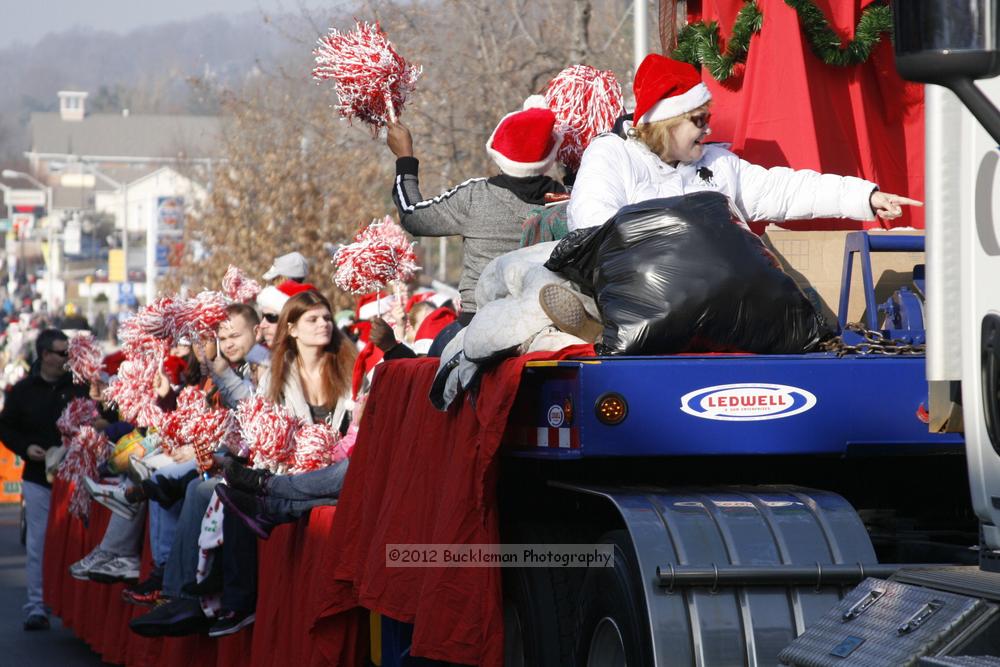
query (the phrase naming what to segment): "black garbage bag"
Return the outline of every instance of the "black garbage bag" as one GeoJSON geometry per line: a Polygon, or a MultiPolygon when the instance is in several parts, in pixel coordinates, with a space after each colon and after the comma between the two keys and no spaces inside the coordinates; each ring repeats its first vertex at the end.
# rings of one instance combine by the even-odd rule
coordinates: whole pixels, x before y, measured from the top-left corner
{"type": "Polygon", "coordinates": [[[718,192],[702,192],[676,197],[652,200],[624,207],[603,226],[574,231],[558,244],[545,266],[566,276],[595,298],[604,322],[603,335],[595,347],[601,355],[664,354],[682,352],[739,351],[765,354],[803,353],[814,349],[821,341],[832,335],[810,302],[756,235],[732,221],[728,199],[718,192]]]}

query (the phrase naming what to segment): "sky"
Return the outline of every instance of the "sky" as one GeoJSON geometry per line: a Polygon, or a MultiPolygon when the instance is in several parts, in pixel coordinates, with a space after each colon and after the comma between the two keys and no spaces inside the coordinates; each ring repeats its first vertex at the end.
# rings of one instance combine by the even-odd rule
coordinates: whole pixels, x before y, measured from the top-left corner
{"type": "Polygon", "coordinates": [[[0,0],[0,46],[10,46],[16,43],[33,44],[48,33],[64,31],[77,26],[123,33],[144,26],[173,21],[182,21],[214,13],[233,14],[262,11],[266,13],[288,12],[297,13],[300,7],[313,8],[335,4],[330,0],[207,0],[171,0],[164,2],[157,0],[37,0],[25,2],[21,0],[0,0]]]}

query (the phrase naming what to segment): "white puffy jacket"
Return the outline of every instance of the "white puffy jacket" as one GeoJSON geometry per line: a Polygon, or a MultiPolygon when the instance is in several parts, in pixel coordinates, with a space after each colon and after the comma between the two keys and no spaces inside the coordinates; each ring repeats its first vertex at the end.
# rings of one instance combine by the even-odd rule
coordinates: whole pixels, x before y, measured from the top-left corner
{"type": "Polygon", "coordinates": [[[568,206],[568,225],[571,230],[603,224],[623,206],[651,199],[675,196],[705,190],[718,191],[728,196],[746,221],[777,221],[817,218],[849,218],[859,220],[872,220],[874,216],[869,203],[870,194],[878,186],[863,179],[778,167],[768,169],[745,161],[719,145],[705,145],[700,161],[671,167],[636,139],[623,140],[611,134],[596,138],[585,151],[568,206]]]}

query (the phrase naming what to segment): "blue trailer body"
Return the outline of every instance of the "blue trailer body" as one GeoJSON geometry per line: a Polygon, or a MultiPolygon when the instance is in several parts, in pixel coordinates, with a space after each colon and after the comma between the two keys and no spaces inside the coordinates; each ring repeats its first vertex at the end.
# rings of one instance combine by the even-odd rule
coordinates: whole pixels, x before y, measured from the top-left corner
{"type": "Polygon", "coordinates": [[[547,458],[756,455],[794,455],[907,454],[963,448],[960,435],[930,433],[921,415],[928,399],[923,356],[848,356],[822,353],[792,356],[738,355],[590,358],[528,364],[505,443],[511,456],[547,458]],[[616,394],[628,407],[622,422],[611,426],[598,419],[596,407],[608,394],[616,394]]]}

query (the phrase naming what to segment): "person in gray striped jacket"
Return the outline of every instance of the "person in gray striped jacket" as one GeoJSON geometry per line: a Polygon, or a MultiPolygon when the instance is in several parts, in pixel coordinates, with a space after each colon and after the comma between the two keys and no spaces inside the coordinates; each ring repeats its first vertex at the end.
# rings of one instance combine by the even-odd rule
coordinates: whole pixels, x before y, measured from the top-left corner
{"type": "MultiPolygon", "coordinates": [[[[555,116],[548,108],[531,107],[503,116],[486,145],[486,150],[500,169],[501,174],[487,178],[473,178],[433,198],[424,199],[419,190],[418,159],[414,157],[412,135],[404,125],[395,123],[388,126],[387,145],[396,157],[396,174],[392,195],[404,229],[415,236],[461,236],[463,240],[463,268],[459,283],[461,298],[461,312],[459,320],[463,326],[468,324],[476,310],[475,289],[480,273],[493,258],[518,248],[524,220],[532,209],[545,203],[545,194],[566,192],[562,184],[546,175],[553,164],[563,136],[556,128],[555,116]]],[[[534,105],[538,96],[532,96],[525,106],[534,105]]]]}

